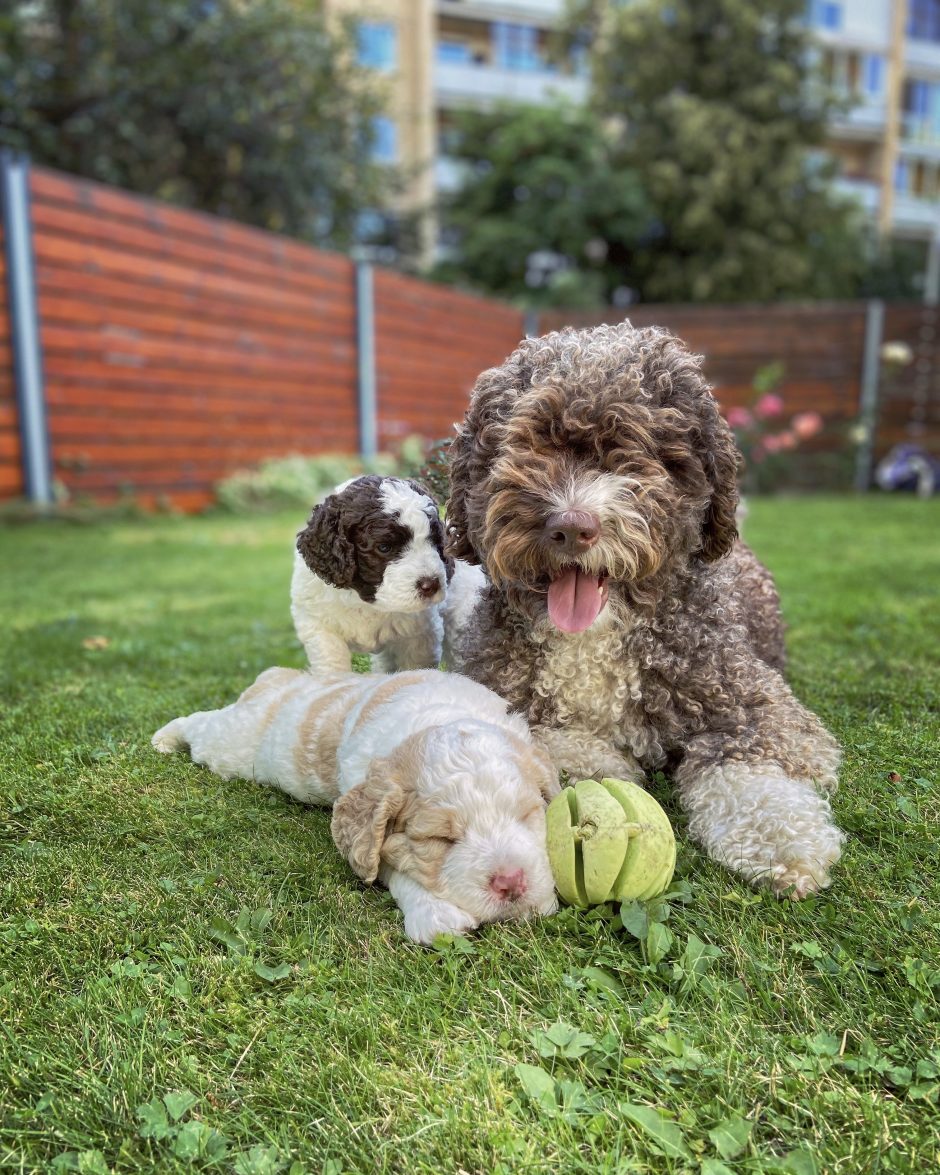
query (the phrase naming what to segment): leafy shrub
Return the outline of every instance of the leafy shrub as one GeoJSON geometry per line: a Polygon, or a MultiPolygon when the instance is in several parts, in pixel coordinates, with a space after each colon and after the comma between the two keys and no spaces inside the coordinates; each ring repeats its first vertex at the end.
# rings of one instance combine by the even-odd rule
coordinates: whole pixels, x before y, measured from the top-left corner
{"type": "Polygon", "coordinates": [[[419,476],[424,460],[424,443],[418,437],[410,437],[404,441],[398,454],[384,453],[365,459],[351,454],[329,454],[314,456],[294,455],[263,460],[257,467],[239,472],[218,483],[215,488],[219,507],[234,513],[256,513],[292,508],[308,510],[337,484],[363,474],[374,473],[386,476],[419,476]]]}

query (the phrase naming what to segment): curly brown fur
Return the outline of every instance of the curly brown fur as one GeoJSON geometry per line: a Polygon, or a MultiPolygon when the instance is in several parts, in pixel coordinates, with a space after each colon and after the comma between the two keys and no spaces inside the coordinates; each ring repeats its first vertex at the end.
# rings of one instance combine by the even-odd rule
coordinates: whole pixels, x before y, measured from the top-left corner
{"type": "Polygon", "coordinates": [[[579,776],[617,767],[673,768],[693,833],[716,857],[753,880],[764,879],[799,896],[826,883],[841,840],[815,787],[830,788],[836,783],[839,749],[815,716],[800,705],[776,670],[784,664],[783,632],[775,589],[768,573],[735,537],[739,453],[701,371],[700,361],[666,331],[623,324],[586,331],[568,330],[524,341],[502,366],[482,373],[450,451],[452,491],[448,509],[450,553],[483,564],[492,582],[456,645],[458,668],[499,692],[527,717],[558,764],[579,776]]]}

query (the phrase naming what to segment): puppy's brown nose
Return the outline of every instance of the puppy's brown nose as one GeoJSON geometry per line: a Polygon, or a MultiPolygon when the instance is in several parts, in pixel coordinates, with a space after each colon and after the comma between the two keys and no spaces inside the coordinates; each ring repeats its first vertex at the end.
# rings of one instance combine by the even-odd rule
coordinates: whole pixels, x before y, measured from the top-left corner
{"type": "Polygon", "coordinates": [[[439,577],[425,577],[417,581],[416,588],[418,595],[424,599],[429,599],[436,595],[441,589],[441,582],[439,577]]]}
{"type": "Polygon", "coordinates": [[[506,901],[515,901],[524,896],[527,890],[527,880],[524,872],[521,868],[511,873],[505,873],[499,872],[493,875],[490,880],[490,890],[500,899],[506,901]]]}
{"type": "Polygon", "coordinates": [[[597,543],[600,535],[600,522],[596,515],[587,511],[569,510],[553,513],[547,520],[545,526],[545,536],[548,542],[557,552],[565,554],[583,554],[597,543]]]}

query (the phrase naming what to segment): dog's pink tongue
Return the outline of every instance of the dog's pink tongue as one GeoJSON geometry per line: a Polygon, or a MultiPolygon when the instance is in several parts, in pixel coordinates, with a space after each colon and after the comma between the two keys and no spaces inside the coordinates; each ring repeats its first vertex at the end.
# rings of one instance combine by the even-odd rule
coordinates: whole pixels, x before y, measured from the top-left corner
{"type": "Polygon", "coordinates": [[[557,628],[568,633],[577,633],[585,630],[594,622],[606,601],[606,593],[600,588],[598,576],[589,576],[575,568],[564,572],[550,584],[548,592],[548,610],[550,618],[557,628]]]}

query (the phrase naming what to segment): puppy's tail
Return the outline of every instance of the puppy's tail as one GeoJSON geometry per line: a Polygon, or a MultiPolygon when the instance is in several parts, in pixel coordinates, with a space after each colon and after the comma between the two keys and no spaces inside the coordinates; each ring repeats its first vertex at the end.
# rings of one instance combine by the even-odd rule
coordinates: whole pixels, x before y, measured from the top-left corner
{"type": "Polygon", "coordinates": [[[154,734],[151,741],[154,748],[162,753],[170,753],[181,750],[188,749],[190,745],[189,737],[187,733],[187,718],[181,717],[173,720],[164,726],[154,734]]]}

